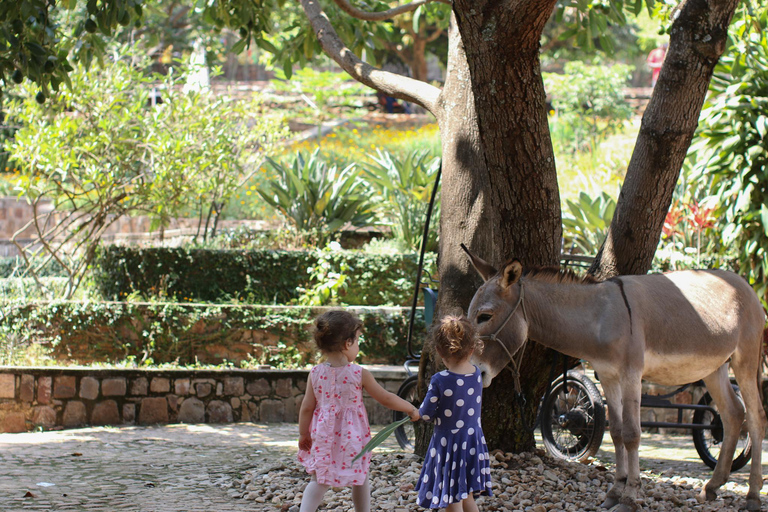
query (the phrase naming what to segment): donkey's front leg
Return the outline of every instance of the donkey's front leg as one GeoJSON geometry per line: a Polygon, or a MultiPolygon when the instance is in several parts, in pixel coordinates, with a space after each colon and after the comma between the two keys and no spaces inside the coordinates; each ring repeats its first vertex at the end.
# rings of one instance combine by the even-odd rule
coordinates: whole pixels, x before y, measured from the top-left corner
{"type": "Polygon", "coordinates": [[[616,511],[621,512],[633,512],[641,509],[636,502],[641,485],[639,463],[639,448],[641,433],[641,419],[640,406],[642,386],[640,373],[632,374],[628,373],[622,387],[622,438],[626,454],[627,478],[623,493],[619,501],[620,505],[616,511]]]}
{"type": "Polygon", "coordinates": [[[606,509],[610,509],[618,504],[624,492],[625,486],[627,479],[627,461],[623,438],[622,403],[621,388],[615,377],[601,374],[602,378],[601,380],[608,407],[609,417],[609,428],[615,451],[616,467],[614,477],[614,485],[607,491],[605,499],[599,508],[606,509]]]}

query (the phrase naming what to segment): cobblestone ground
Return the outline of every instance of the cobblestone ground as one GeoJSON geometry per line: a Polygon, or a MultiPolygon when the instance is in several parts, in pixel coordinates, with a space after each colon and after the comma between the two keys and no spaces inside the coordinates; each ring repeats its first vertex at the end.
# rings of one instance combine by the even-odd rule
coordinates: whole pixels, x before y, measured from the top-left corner
{"type": "MultiPolygon", "coordinates": [[[[59,510],[167,512],[217,512],[266,510],[263,506],[241,497],[240,480],[246,472],[256,470],[265,473],[271,468],[295,457],[296,424],[260,424],[242,423],[226,425],[174,425],[150,427],[94,428],[49,432],[18,434],[0,434],[0,511],[35,510],[59,510]]],[[[695,452],[690,436],[644,434],[641,449],[642,467],[646,475],[694,475],[705,479],[710,474],[695,452]]],[[[746,491],[747,468],[734,475],[727,488],[743,496],[746,491]]],[[[612,458],[610,438],[606,436],[596,463],[611,464],[612,458]]],[[[397,450],[390,437],[382,451],[397,450]]],[[[297,478],[295,491],[299,492],[307,481],[297,478]]]]}

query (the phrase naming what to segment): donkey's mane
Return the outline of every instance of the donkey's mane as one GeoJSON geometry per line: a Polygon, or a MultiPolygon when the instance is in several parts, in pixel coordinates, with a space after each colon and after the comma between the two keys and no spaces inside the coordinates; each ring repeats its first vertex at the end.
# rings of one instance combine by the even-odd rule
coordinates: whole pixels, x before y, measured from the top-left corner
{"type": "Polygon", "coordinates": [[[587,274],[581,275],[574,272],[573,270],[561,267],[551,266],[546,266],[542,267],[532,267],[525,270],[523,275],[531,279],[550,283],[579,284],[596,284],[600,282],[591,275],[587,274]]]}

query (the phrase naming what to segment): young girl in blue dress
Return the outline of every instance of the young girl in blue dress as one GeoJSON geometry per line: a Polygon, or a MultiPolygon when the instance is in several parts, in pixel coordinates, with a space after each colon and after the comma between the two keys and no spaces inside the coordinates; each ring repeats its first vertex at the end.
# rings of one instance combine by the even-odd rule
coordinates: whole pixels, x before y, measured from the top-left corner
{"type": "Polygon", "coordinates": [[[417,486],[419,504],[426,508],[444,508],[449,512],[478,512],[474,497],[482,494],[491,495],[491,482],[488,450],[481,427],[482,381],[479,369],[469,362],[473,352],[480,349],[480,343],[471,324],[465,317],[447,316],[441,320],[434,336],[435,348],[443,360],[447,370],[436,373],[432,378],[425,398],[419,410],[422,420],[435,422],[435,429],[425,459],[417,486]]]}

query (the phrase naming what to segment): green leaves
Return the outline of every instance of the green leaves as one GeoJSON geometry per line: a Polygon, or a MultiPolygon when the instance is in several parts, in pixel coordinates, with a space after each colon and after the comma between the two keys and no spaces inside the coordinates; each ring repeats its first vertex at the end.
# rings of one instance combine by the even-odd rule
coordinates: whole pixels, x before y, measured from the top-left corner
{"type": "MultiPolygon", "coordinates": [[[[434,157],[426,150],[416,150],[399,158],[388,151],[376,150],[376,156],[370,155],[374,163],[364,165],[364,173],[380,197],[378,210],[392,230],[394,238],[401,244],[403,249],[418,251],[421,245],[428,206],[435,179],[440,166],[440,157],[434,157]]],[[[435,202],[430,224],[427,250],[437,250],[437,245],[440,209],[438,197],[435,202]]]]}
{"type": "Polygon", "coordinates": [[[372,225],[375,219],[374,205],[369,196],[368,186],[360,177],[360,172],[353,163],[341,169],[334,165],[330,166],[319,157],[319,148],[308,156],[298,151],[290,166],[286,166],[271,159],[267,161],[277,175],[258,190],[259,195],[272,206],[279,211],[297,232],[317,231],[322,233],[329,234],[337,231],[347,224],[357,227],[372,225]]]}
{"type": "Polygon", "coordinates": [[[564,240],[567,252],[573,247],[577,248],[579,253],[587,255],[594,255],[602,244],[607,234],[616,206],[616,201],[604,192],[594,198],[583,192],[579,196],[578,202],[566,200],[567,208],[563,213],[564,240]]]}
{"type": "Polygon", "coordinates": [[[742,8],[731,27],[728,49],[716,67],[708,98],[701,113],[698,130],[689,154],[693,194],[707,195],[703,200],[715,207],[716,226],[720,236],[720,251],[723,257],[738,262],[740,273],[747,278],[766,304],[768,297],[768,176],[768,120],[765,113],[768,108],[768,7],[762,6],[756,9],[742,8]]]}

